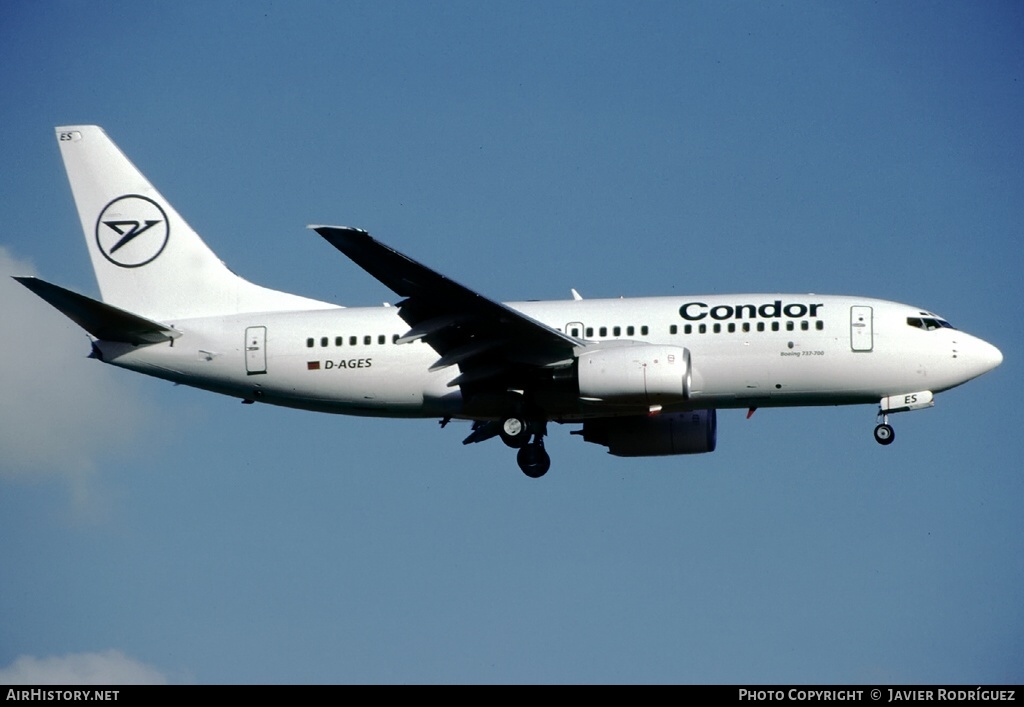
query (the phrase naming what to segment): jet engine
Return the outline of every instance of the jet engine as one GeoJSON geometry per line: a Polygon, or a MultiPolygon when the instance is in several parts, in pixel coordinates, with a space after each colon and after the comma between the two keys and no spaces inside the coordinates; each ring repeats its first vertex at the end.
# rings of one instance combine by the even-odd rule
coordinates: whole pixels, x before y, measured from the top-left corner
{"type": "Polygon", "coordinates": [[[681,403],[690,397],[691,369],[690,354],[687,349],[675,346],[646,344],[633,346],[621,346],[580,352],[577,366],[580,398],[617,404],[639,404],[647,406],[681,403]]]}
{"type": "Polygon", "coordinates": [[[607,446],[610,454],[623,457],[656,456],[705,453],[714,451],[717,443],[717,418],[715,409],[710,409],[637,417],[606,418],[585,421],[583,429],[572,433],[583,436],[584,441],[607,446]]]}

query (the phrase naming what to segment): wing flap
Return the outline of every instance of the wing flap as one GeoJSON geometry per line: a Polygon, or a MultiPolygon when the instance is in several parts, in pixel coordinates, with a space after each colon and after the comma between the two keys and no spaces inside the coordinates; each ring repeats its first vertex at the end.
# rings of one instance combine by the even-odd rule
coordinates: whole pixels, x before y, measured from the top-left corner
{"type": "Polygon", "coordinates": [[[428,369],[432,372],[438,370],[463,362],[509,343],[502,339],[483,339],[485,340],[471,342],[463,346],[450,350],[443,355],[428,369]]]}
{"type": "Polygon", "coordinates": [[[455,325],[463,323],[470,319],[466,316],[449,315],[434,318],[420,323],[412,328],[400,337],[396,342],[398,344],[410,343],[421,339],[455,325]]]}

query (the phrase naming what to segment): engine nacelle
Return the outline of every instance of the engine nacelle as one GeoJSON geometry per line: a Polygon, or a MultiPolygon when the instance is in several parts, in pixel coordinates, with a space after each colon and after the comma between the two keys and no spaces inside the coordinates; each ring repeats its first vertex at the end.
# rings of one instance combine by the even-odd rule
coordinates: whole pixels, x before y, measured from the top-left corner
{"type": "Polygon", "coordinates": [[[607,418],[585,421],[582,430],[572,433],[582,435],[585,441],[607,446],[610,454],[623,457],[656,456],[705,453],[714,451],[717,443],[717,417],[715,409],[711,409],[638,417],[607,418]]]}
{"type": "Polygon", "coordinates": [[[643,345],[613,347],[581,352],[578,359],[578,372],[579,394],[581,398],[620,404],[640,404],[648,406],[679,403],[689,398],[691,382],[690,352],[681,346],[643,345]]]}

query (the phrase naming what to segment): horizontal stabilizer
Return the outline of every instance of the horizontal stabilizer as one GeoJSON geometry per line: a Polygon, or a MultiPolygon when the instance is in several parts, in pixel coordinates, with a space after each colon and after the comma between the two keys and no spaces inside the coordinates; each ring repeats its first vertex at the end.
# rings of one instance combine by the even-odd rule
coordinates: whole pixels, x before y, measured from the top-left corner
{"type": "Polygon", "coordinates": [[[61,312],[97,339],[135,344],[150,344],[168,341],[181,335],[179,331],[115,307],[33,277],[15,277],[15,279],[61,312]]]}

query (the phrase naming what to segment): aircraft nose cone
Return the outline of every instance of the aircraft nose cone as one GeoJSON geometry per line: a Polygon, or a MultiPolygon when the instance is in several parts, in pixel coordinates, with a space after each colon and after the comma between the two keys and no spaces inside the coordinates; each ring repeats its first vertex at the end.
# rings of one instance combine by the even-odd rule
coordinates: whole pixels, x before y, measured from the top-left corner
{"type": "Polygon", "coordinates": [[[986,371],[992,370],[1000,365],[1003,360],[1003,356],[1000,350],[996,347],[986,342],[982,342],[981,358],[986,371]]]}
{"type": "Polygon", "coordinates": [[[1002,352],[996,347],[981,339],[974,338],[966,349],[967,359],[975,376],[981,375],[999,366],[1003,360],[1002,352]]]}

